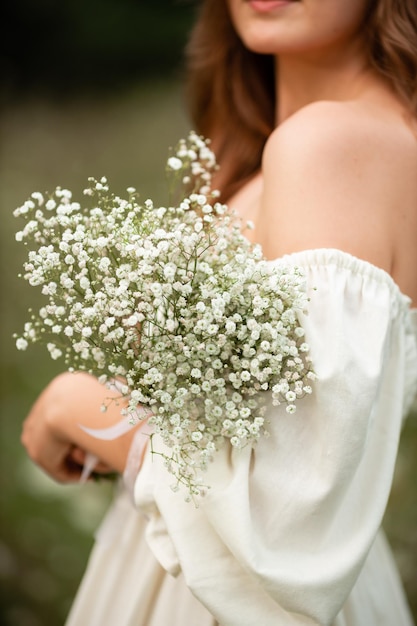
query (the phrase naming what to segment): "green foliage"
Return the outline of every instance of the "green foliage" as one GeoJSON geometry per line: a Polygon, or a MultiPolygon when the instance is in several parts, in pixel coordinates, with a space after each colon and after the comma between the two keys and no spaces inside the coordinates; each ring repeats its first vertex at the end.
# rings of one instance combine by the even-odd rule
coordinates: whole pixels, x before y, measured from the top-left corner
{"type": "Polygon", "coordinates": [[[416,406],[409,416],[405,424],[400,443],[400,450],[397,462],[393,486],[389,503],[384,522],[384,526],[391,544],[394,549],[396,560],[400,569],[405,588],[415,621],[417,621],[417,505],[417,457],[416,453],[417,443],[417,408],[416,406]]]}

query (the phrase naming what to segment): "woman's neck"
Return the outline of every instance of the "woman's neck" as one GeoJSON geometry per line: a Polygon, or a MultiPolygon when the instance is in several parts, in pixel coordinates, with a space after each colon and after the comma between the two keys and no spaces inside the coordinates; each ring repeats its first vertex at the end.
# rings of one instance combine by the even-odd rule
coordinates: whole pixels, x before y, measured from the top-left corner
{"type": "Polygon", "coordinates": [[[354,99],[361,93],[363,89],[375,80],[375,72],[369,67],[361,45],[355,42],[349,50],[345,48],[339,54],[333,50],[331,54],[326,55],[315,53],[299,55],[282,55],[276,58],[276,82],[277,104],[276,119],[278,125],[298,110],[315,101],[326,100],[341,101],[354,99]]]}

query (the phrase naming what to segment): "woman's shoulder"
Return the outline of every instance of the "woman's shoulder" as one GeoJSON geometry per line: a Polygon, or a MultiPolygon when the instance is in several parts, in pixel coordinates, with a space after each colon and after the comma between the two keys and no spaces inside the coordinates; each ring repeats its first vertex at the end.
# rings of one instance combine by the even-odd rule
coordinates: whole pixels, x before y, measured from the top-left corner
{"type": "Polygon", "coordinates": [[[272,133],[265,148],[262,167],[264,188],[262,200],[263,222],[258,233],[269,256],[310,248],[325,247],[337,248],[369,261],[391,273],[397,242],[396,236],[399,206],[404,207],[406,202],[417,205],[417,188],[415,172],[417,168],[417,142],[401,117],[388,108],[373,106],[366,102],[329,102],[321,101],[306,106],[289,117],[272,133]]]}
{"type": "Polygon", "coordinates": [[[291,115],[280,124],[269,137],[264,150],[264,161],[275,157],[277,152],[297,150],[297,158],[316,156],[344,159],[350,156],[366,159],[370,157],[376,160],[392,159],[395,151],[395,159],[398,163],[398,157],[417,161],[417,140],[405,118],[405,114],[398,108],[378,103],[359,100],[345,101],[322,101],[308,104],[291,115]]]}

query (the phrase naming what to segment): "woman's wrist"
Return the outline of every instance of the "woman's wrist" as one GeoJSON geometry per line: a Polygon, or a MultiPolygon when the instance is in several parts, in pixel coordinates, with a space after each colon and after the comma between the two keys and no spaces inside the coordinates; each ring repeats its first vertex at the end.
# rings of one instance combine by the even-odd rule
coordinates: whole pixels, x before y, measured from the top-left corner
{"type": "Polygon", "coordinates": [[[110,390],[102,384],[94,377],[84,373],[66,373],[57,377],[51,384],[50,394],[46,419],[49,427],[57,438],[68,441],[86,452],[96,456],[104,463],[118,472],[123,472],[130,444],[136,428],[129,429],[125,434],[110,440],[104,440],[91,434],[91,431],[105,429],[113,426],[123,420],[121,412],[126,402],[117,390],[110,390]],[[103,404],[107,407],[106,412],[101,411],[103,404]],[[87,428],[90,432],[83,430],[87,428]]]}

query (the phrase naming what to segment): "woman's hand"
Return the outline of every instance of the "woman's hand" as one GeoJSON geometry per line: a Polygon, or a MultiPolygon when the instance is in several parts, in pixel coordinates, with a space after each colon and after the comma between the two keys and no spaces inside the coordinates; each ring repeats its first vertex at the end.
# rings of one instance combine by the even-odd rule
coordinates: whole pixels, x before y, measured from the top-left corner
{"type": "Polygon", "coordinates": [[[110,427],[123,419],[120,412],[126,402],[119,397],[118,391],[112,391],[98,382],[96,378],[84,373],[66,373],[57,377],[49,384],[36,401],[24,423],[21,441],[31,459],[58,482],[72,482],[79,481],[87,453],[95,454],[100,460],[93,470],[98,473],[123,472],[130,444],[136,427],[132,427],[126,434],[110,441],[104,441],[87,434],[81,427],[96,429],[110,427]],[[109,407],[104,414],[100,408],[104,402],[109,407]]]}
{"type": "Polygon", "coordinates": [[[54,401],[54,387],[56,381],[45,389],[33,406],[23,425],[21,441],[25,447],[30,458],[54,479],[60,482],[74,482],[80,479],[82,468],[86,455],[85,451],[75,446],[69,438],[58,432],[54,424],[56,417],[53,413],[61,408],[54,401]]]}

